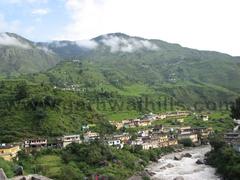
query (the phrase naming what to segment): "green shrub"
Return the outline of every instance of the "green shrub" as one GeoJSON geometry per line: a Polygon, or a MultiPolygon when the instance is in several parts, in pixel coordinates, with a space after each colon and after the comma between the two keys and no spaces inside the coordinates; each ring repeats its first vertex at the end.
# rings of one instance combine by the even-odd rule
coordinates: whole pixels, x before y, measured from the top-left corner
{"type": "Polygon", "coordinates": [[[5,173],[8,178],[13,177],[14,174],[13,169],[13,164],[10,162],[6,161],[2,158],[0,156],[0,168],[2,168],[3,169],[5,173]]]}
{"type": "Polygon", "coordinates": [[[191,139],[189,138],[185,138],[187,139],[183,139],[179,140],[179,143],[185,145],[183,146],[189,147],[193,146],[193,143],[191,139]]]}

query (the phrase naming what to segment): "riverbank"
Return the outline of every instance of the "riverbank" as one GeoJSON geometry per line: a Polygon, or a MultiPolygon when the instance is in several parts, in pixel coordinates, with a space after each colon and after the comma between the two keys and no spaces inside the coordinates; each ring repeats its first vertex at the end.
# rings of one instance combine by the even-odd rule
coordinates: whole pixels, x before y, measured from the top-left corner
{"type": "Polygon", "coordinates": [[[211,150],[211,146],[201,146],[199,147],[191,148],[183,150],[182,152],[172,153],[169,154],[164,156],[160,159],[159,159],[157,163],[153,163],[149,165],[146,167],[146,171],[151,173],[152,175],[150,179],[155,180],[173,180],[177,178],[180,180],[200,180],[204,179],[209,180],[218,180],[221,178],[215,174],[216,170],[210,166],[203,164],[197,164],[196,161],[200,159],[204,159],[204,155],[211,150]],[[183,157],[178,160],[174,160],[174,157],[180,157],[185,154],[189,154],[192,156],[190,157],[183,157]]]}

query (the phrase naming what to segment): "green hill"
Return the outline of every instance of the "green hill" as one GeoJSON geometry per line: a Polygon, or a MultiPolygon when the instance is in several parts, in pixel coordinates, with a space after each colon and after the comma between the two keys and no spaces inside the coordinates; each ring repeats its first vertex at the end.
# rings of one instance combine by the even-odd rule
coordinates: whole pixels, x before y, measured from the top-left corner
{"type": "Polygon", "coordinates": [[[147,112],[158,112],[177,109],[193,108],[200,104],[208,108],[206,104],[228,102],[236,98],[240,92],[239,82],[240,78],[240,62],[239,57],[234,57],[216,52],[200,51],[182,47],[176,44],[172,44],[158,40],[149,40],[137,37],[132,37],[119,33],[96,37],[89,41],[78,41],[74,42],[66,41],[47,43],[32,43],[13,34],[6,34],[10,37],[14,37],[16,41],[7,41],[1,42],[0,49],[0,74],[5,75],[22,75],[8,80],[3,79],[0,89],[0,100],[1,104],[0,111],[1,121],[0,134],[1,140],[10,141],[18,140],[25,137],[38,136],[54,136],[63,134],[79,132],[83,124],[96,124],[96,130],[103,133],[112,129],[107,120],[119,120],[136,117],[147,112]],[[67,61],[60,61],[58,56],[67,61]],[[163,104],[167,100],[167,107],[163,104]]]}
{"type": "Polygon", "coordinates": [[[42,48],[37,46],[32,42],[22,37],[15,34],[9,33],[1,33],[0,36],[0,76],[8,77],[13,76],[17,76],[23,74],[32,73],[37,72],[44,71],[54,66],[59,62],[60,62],[60,58],[54,53],[50,51],[45,48],[42,48]]]}
{"type": "MultiPolygon", "coordinates": [[[[100,79],[118,88],[134,84],[143,84],[156,90],[161,89],[167,89],[164,87],[179,87],[186,88],[189,92],[194,91],[198,94],[195,90],[191,90],[191,87],[200,87],[199,91],[202,92],[206,88],[210,91],[222,91],[223,94],[234,95],[240,92],[240,88],[238,84],[240,77],[240,64],[239,57],[233,57],[229,55],[216,52],[202,51],[181,47],[180,45],[172,44],[158,40],[150,40],[137,37],[133,37],[119,33],[109,34],[97,37],[87,42],[76,41],[76,42],[65,41],[49,43],[45,46],[66,59],[71,60],[78,60],[83,63],[90,65],[97,74],[96,78],[100,79]]],[[[87,81],[96,80],[96,79],[89,77],[87,81]]],[[[71,69],[67,69],[66,72],[72,74],[71,69]]],[[[211,96],[211,92],[210,94],[205,96],[211,96]]]]}
{"type": "Polygon", "coordinates": [[[5,80],[0,82],[0,114],[1,118],[0,135],[0,142],[17,142],[22,139],[34,137],[47,137],[56,136],[73,133],[80,133],[82,125],[89,124],[95,124],[96,128],[95,130],[101,133],[107,133],[108,128],[112,128],[106,119],[87,103],[86,98],[83,97],[75,93],[57,90],[50,86],[42,84],[34,84],[20,80],[13,81],[5,80]]]}

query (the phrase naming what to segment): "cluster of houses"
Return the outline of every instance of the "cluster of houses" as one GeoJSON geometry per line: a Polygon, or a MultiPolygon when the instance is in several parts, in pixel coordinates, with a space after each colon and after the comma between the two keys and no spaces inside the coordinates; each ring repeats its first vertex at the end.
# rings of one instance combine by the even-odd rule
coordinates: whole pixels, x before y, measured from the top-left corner
{"type": "Polygon", "coordinates": [[[117,129],[126,128],[131,128],[140,127],[151,126],[153,121],[161,120],[171,118],[175,118],[175,119],[179,118],[183,118],[189,116],[191,113],[187,111],[178,111],[174,112],[170,112],[159,114],[154,114],[152,113],[143,115],[142,117],[134,119],[130,119],[124,120],[120,122],[112,122],[111,121],[112,125],[116,126],[117,129]]]}
{"type": "Polygon", "coordinates": [[[13,160],[11,159],[17,158],[17,155],[19,151],[23,150],[28,153],[29,153],[33,150],[40,150],[44,148],[64,148],[68,145],[72,143],[76,143],[89,142],[100,138],[99,134],[94,132],[88,131],[90,132],[85,133],[84,136],[83,141],[80,137],[80,135],[67,135],[60,137],[46,139],[48,138],[36,138],[28,139],[21,143],[9,144],[0,144],[0,157],[8,161],[13,160]]]}
{"type": "MultiPolygon", "coordinates": [[[[196,144],[200,142],[204,143],[212,131],[212,128],[202,128],[180,127],[170,127],[156,126],[151,129],[152,122],[169,118],[173,118],[181,120],[191,114],[187,111],[178,111],[176,112],[170,112],[159,114],[154,114],[152,113],[143,115],[141,118],[126,120],[121,121],[123,122],[111,122],[118,129],[125,128],[146,127],[144,131],[139,131],[137,134],[137,138],[134,138],[127,133],[118,134],[105,137],[101,137],[109,146],[114,146],[118,148],[123,148],[127,144],[131,146],[140,146],[146,150],[153,148],[157,148],[177,145],[180,140],[187,139],[191,139],[192,142],[196,144]]],[[[0,157],[2,157],[6,160],[12,160],[13,158],[17,158],[17,153],[22,149],[26,152],[30,152],[34,149],[38,150],[44,148],[64,148],[68,145],[72,143],[80,143],[84,142],[87,143],[96,140],[100,138],[99,134],[95,132],[89,131],[89,126],[84,126],[82,127],[85,132],[81,138],[80,135],[66,135],[61,137],[55,138],[47,138],[49,139],[42,138],[28,139],[21,143],[15,144],[0,144],[0,157]]],[[[232,137],[236,134],[226,134],[226,139],[228,137],[232,137]]],[[[208,116],[201,116],[204,121],[208,120],[208,116]]],[[[240,135],[238,136],[236,135],[237,142],[240,142],[240,135]]],[[[232,138],[231,143],[233,144],[232,138]]]]}
{"type": "Polygon", "coordinates": [[[240,128],[239,130],[240,126],[240,120],[234,120],[234,122],[237,126],[234,128],[232,132],[225,133],[224,135],[224,139],[227,144],[231,146],[238,152],[240,152],[240,128]]]}
{"type": "Polygon", "coordinates": [[[132,145],[137,145],[143,147],[141,148],[147,150],[149,149],[165,147],[178,145],[179,141],[185,139],[190,139],[193,143],[197,145],[197,144],[206,143],[208,140],[209,135],[213,132],[212,128],[201,128],[181,127],[174,127],[176,128],[170,127],[164,127],[160,125],[151,129],[142,131],[139,132],[138,137],[135,141],[132,141],[132,145]]]}
{"type": "Polygon", "coordinates": [[[140,131],[134,137],[127,133],[117,134],[109,136],[101,137],[98,133],[89,131],[83,134],[82,139],[80,135],[67,135],[60,137],[52,139],[46,139],[42,138],[30,139],[24,141],[23,143],[7,145],[5,144],[0,144],[0,157],[2,157],[6,160],[12,160],[13,158],[17,158],[17,154],[21,149],[28,153],[34,150],[39,150],[43,148],[63,148],[72,143],[79,143],[79,144],[83,142],[88,143],[96,140],[101,138],[101,140],[110,146],[113,146],[120,149],[124,147],[124,145],[136,146],[140,147],[145,150],[156,148],[172,146],[178,145],[179,140],[186,139],[190,139],[194,143],[205,142],[212,131],[212,128],[202,128],[180,127],[171,128],[169,127],[163,127],[161,124],[152,128],[146,130],[140,131]]]}

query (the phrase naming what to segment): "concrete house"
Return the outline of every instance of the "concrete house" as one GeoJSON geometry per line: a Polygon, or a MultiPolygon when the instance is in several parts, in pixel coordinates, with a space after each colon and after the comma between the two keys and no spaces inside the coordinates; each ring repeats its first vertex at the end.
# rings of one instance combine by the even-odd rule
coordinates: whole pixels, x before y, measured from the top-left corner
{"type": "Polygon", "coordinates": [[[0,158],[1,156],[4,160],[9,161],[13,160],[13,158],[17,157],[17,153],[21,150],[19,145],[5,144],[0,144],[0,158]]]}
{"type": "Polygon", "coordinates": [[[84,134],[84,142],[90,142],[100,138],[99,134],[95,132],[88,131],[88,132],[84,134]]]}
{"type": "Polygon", "coordinates": [[[135,146],[139,146],[143,144],[143,139],[140,137],[139,136],[136,140],[132,141],[131,140],[131,145],[135,146]]]}
{"type": "Polygon", "coordinates": [[[116,135],[112,136],[116,139],[119,139],[121,142],[126,143],[130,140],[131,136],[127,133],[122,133],[124,134],[116,135]]]}
{"type": "Polygon", "coordinates": [[[194,143],[197,143],[198,141],[198,135],[199,134],[195,133],[191,132],[193,133],[187,133],[179,134],[178,136],[178,140],[188,139],[192,139],[190,140],[194,143]]]}
{"type": "Polygon", "coordinates": [[[80,144],[81,142],[80,135],[66,135],[61,138],[63,148],[64,147],[65,147],[70,144],[72,143],[76,143],[80,144]]]}
{"type": "Polygon", "coordinates": [[[120,139],[116,138],[112,137],[114,138],[109,138],[108,137],[107,142],[109,146],[113,146],[121,149],[122,147],[123,149],[124,144],[122,143],[120,139]]]}
{"type": "Polygon", "coordinates": [[[48,143],[47,139],[31,139],[24,141],[24,148],[38,148],[47,147],[47,141],[48,143]]]}
{"type": "Polygon", "coordinates": [[[144,120],[140,120],[138,123],[138,126],[141,127],[150,126],[151,124],[151,120],[146,119],[142,119],[144,120]]]}
{"type": "Polygon", "coordinates": [[[153,137],[153,139],[149,137],[145,137],[147,138],[143,138],[143,141],[142,146],[141,144],[143,150],[147,150],[157,148],[159,147],[159,141],[156,137],[155,140],[153,137]]]}

